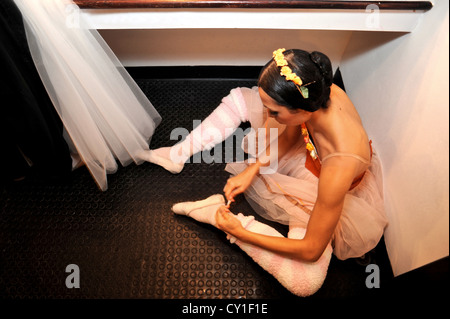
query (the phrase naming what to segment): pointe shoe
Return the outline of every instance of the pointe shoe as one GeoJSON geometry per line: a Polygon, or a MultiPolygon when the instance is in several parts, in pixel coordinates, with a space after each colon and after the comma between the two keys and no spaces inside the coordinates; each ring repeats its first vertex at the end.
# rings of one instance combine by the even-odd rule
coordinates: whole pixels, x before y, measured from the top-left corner
{"type": "Polygon", "coordinates": [[[178,163],[174,162],[168,158],[158,155],[158,153],[154,150],[149,150],[147,151],[143,151],[139,153],[138,157],[144,160],[160,166],[162,167],[173,174],[177,174],[181,172],[182,171],[184,167],[184,163],[178,163]]]}
{"type": "Polygon", "coordinates": [[[225,205],[225,200],[222,194],[215,194],[203,200],[195,201],[191,201],[178,203],[172,206],[172,211],[177,214],[180,215],[184,215],[189,216],[193,211],[210,206],[219,205],[225,205]]]}
{"type": "Polygon", "coordinates": [[[182,171],[184,167],[184,163],[176,163],[170,160],[160,156],[155,152],[152,150],[150,150],[148,155],[149,161],[153,163],[161,166],[173,174],[177,174],[181,172],[182,171]]]}

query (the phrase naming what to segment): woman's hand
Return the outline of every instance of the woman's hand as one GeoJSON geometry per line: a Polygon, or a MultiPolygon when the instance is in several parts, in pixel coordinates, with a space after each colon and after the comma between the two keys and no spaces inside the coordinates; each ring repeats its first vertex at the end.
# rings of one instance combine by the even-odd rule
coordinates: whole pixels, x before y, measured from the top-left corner
{"type": "Polygon", "coordinates": [[[239,174],[228,179],[228,180],[223,190],[226,198],[233,203],[235,196],[244,192],[251,184],[259,169],[259,165],[254,164],[249,166],[243,171],[239,174]]]}
{"type": "Polygon", "coordinates": [[[229,209],[225,206],[220,206],[216,213],[216,227],[230,235],[236,236],[240,231],[244,230],[244,229],[241,223],[237,218],[232,215],[229,209]]]}

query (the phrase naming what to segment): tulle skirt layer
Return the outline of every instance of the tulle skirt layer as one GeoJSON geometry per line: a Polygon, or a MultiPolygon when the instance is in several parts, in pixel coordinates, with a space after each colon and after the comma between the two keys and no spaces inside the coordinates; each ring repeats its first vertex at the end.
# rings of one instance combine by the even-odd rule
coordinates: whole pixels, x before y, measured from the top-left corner
{"type": "Polygon", "coordinates": [[[56,110],[61,118],[66,132],[65,137],[73,153],[80,157],[102,190],[107,190],[107,174],[115,172],[118,166],[116,159],[124,166],[134,162],[139,165],[143,161],[139,154],[148,148],[152,136],[161,119],[160,115],[134,81],[100,35],[95,29],[90,28],[77,6],[70,0],[14,0],[23,17],[29,48],[37,69],[56,110]]]}
{"type": "MultiPolygon", "coordinates": [[[[246,198],[258,214],[265,218],[282,224],[306,227],[317,197],[318,183],[318,178],[305,168],[306,150],[303,140],[300,139],[296,146],[278,162],[278,168],[276,173],[258,175],[245,193],[246,198]]],[[[375,247],[382,236],[387,223],[384,207],[381,164],[376,152],[374,152],[371,164],[360,184],[352,190],[347,193],[341,217],[334,234],[332,241],[334,253],[339,259],[344,259],[361,256],[375,247]]],[[[247,104],[251,125],[256,130],[263,125],[263,107],[256,97],[247,97],[258,92],[254,90],[244,89],[243,94],[247,101],[253,101],[247,104]]],[[[234,175],[238,174],[247,168],[248,162],[228,163],[226,170],[234,175]]],[[[243,145],[247,144],[244,138],[243,145]]]]}

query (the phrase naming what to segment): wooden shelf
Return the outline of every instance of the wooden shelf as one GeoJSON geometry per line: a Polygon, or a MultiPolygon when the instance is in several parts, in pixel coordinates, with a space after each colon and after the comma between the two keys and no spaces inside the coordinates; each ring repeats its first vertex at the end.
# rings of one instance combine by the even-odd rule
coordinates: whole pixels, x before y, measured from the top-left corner
{"type": "Polygon", "coordinates": [[[420,10],[426,11],[431,9],[433,5],[430,1],[317,1],[313,0],[307,1],[299,1],[293,0],[283,1],[253,0],[208,0],[187,1],[179,0],[86,0],[73,0],[81,9],[132,9],[155,8],[165,9],[182,8],[186,9],[211,8],[250,8],[273,9],[340,9],[344,10],[353,9],[364,9],[371,5],[376,5],[381,10],[420,10]]]}
{"type": "Polygon", "coordinates": [[[92,28],[101,29],[228,29],[270,29],[376,31],[411,32],[418,24],[422,15],[427,13],[433,6],[430,1],[303,1],[293,0],[289,1],[245,0],[199,0],[195,1],[167,0],[73,0],[81,8],[82,13],[92,28]]]}

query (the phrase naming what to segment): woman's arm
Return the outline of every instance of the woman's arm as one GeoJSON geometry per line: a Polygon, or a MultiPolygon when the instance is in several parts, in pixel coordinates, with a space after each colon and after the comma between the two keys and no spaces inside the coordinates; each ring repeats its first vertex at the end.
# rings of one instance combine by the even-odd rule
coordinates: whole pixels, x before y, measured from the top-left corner
{"type": "Polygon", "coordinates": [[[310,218],[305,236],[302,240],[288,238],[267,236],[251,232],[243,228],[238,220],[231,215],[226,213],[228,210],[219,210],[216,217],[217,227],[242,241],[285,256],[291,258],[310,262],[317,261],[320,257],[331,239],[341,214],[344,203],[345,195],[350,187],[359,164],[353,159],[336,157],[332,159],[327,160],[322,167],[321,173],[319,181],[318,197],[310,218]]]}
{"type": "Polygon", "coordinates": [[[279,237],[270,236],[257,233],[246,230],[242,225],[239,220],[232,215],[226,206],[221,206],[216,213],[216,227],[233,236],[237,239],[245,243],[251,244],[272,252],[282,255],[288,258],[297,259],[311,262],[317,260],[312,251],[308,246],[308,241],[279,237]]]}
{"type": "MultiPolygon", "coordinates": [[[[249,186],[255,177],[259,172],[261,167],[270,165],[270,162],[267,158],[276,156],[277,159],[281,159],[292,147],[296,143],[301,136],[301,128],[298,126],[291,126],[287,127],[280,124],[271,118],[268,119],[268,120],[266,133],[269,134],[270,128],[274,128],[278,129],[279,135],[277,141],[278,145],[277,154],[270,154],[270,145],[266,146],[266,159],[262,161],[258,158],[255,163],[250,164],[246,169],[239,174],[230,178],[225,186],[223,190],[226,198],[233,201],[234,197],[239,194],[244,192],[249,186]]],[[[269,140],[268,135],[265,140],[269,140]]]]}

